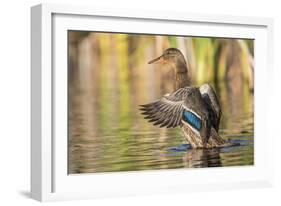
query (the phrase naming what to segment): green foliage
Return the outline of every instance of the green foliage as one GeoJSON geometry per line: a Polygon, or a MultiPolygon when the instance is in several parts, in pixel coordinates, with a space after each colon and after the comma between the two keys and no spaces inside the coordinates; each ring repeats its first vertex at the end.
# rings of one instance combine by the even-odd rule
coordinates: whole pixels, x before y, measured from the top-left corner
{"type": "Polygon", "coordinates": [[[178,46],[177,38],[174,36],[168,36],[168,40],[171,48],[172,47],[177,48],[178,46]]]}

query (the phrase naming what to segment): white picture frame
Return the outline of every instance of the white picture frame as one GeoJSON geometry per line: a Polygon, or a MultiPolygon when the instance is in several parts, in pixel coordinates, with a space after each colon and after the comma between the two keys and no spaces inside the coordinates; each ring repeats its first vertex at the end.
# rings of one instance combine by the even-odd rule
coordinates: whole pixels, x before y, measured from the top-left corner
{"type": "Polygon", "coordinates": [[[179,13],[165,13],[146,11],[138,11],[103,8],[97,8],[50,4],[41,4],[31,8],[31,51],[31,91],[32,95],[31,104],[32,111],[31,118],[31,198],[41,201],[63,200],[143,194],[183,192],[194,191],[208,191],[216,189],[233,189],[253,187],[268,187],[273,185],[273,134],[270,130],[269,117],[267,110],[272,103],[270,92],[261,83],[266,82],[267,87],[273,87],[270,80],[273,75],[272,57],[273,21],[268,18],[244,17],[179,13]],[[66,33],[68,29],[141,33],[174,34],[182,35],[187,34],[197,36],[208,36],[250,38],[255,38],[255,132],[255,166],[202,169],[177,169],[173,170],[126,172],[104,174],[104,173],[81,175],[67,175],[67,135],[66,126],[67,117],[66,113],[67,101],[66,67],[67,61],[66,49],[67,45],[66,33]],[[165,29],[167,25],[174,28],[169,32],[165,29]]]}

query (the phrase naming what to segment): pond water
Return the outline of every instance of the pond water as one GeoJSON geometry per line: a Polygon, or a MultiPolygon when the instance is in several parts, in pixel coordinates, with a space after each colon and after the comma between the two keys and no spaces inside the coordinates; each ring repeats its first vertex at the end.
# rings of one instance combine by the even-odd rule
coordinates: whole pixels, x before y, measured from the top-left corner
{"type": "Polygon", "coordinates": [[[159,128],[147,122],[140,113],[138,105],[147,102],[144,100],[135,100],[136,93],[131,93],[124,97],[119,93],[111,93],[110,90],[106,90],[105,94],[101,94],[97,97],[92,89],[87,92],[80,88],[70,89],[69,120],[69,160],[68,165],[70,174],[82,173],[147,170],[177,168],[192,168],[234,166],[251,165],[254,163],[253,148],[253,108],[252,101],[253,97],[250,92],[242,99],[226,97],[233,94],[221,91],[220,95],[223,110],[223,114],[219,132],[222,137],[239,145],[217,149],[191,149],[190,146],[184,139],[180,128],[171,129],[159,128]]]}

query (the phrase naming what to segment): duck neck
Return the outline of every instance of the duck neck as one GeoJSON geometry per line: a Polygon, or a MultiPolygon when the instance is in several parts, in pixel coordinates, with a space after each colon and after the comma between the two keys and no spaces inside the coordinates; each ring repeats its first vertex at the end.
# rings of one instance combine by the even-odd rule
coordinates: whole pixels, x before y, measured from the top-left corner
{"type": "Polygon", "coordinates": [[[177,89],[183,88],[190,85],[190,79],[189,77],[187,68],[185,66],[185,69],[180,71],[176,71],[175,76],[174,86],[174,90],[179,90],[177,89]]]}

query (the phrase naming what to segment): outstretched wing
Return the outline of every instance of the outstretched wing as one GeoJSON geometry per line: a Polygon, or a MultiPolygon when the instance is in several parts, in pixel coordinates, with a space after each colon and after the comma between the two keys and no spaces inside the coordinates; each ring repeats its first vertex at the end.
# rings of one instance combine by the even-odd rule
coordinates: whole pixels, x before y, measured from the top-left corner
{"type": "Polygon", "coordinates": [[[199,132],[200,136],[206,140],[209,138],[210,132],[210,122],[208,118],[208,112],[205,107],[206,105],[198,88],[196,87],[184,87],[170,94],[164,96],[160,99],[153,102],[149,104],[144,105],[140,105],[143,112],[141,113],[145,115],[145,119],[147,119],[155,125],[160,125],[160,127],[167,127],[167,128],[179,126],[187,125],[195,132],[199,132]]]}
{"type": "Polygon", "coordinates": [[[145,115],[145,119],[149,119],[149,122],[153,122],[154,125],[160,125],[160,127],[166,127],[168,128],[173,127],[182,126],[182,122],[181,121],[184,109],[183,104],[184,106],[184,101],[186,98],[189,92],[189,88],[182,88],[171,94],[168,94],[164,96],[160,99],[148,104],[144,105],[139,105],[143,108],[139,109],[142,110],[142,114],[145,115]]]}
{"type": "Polygon", "coordinates": [[[218,133],[221,116],[221,108],[216,94],[213,88],[208,84],[204,84],[199,88],[200,90],[201,95],[206,105],[206,108],[208,112],[210,121],[212,125],[218,133]]]}

